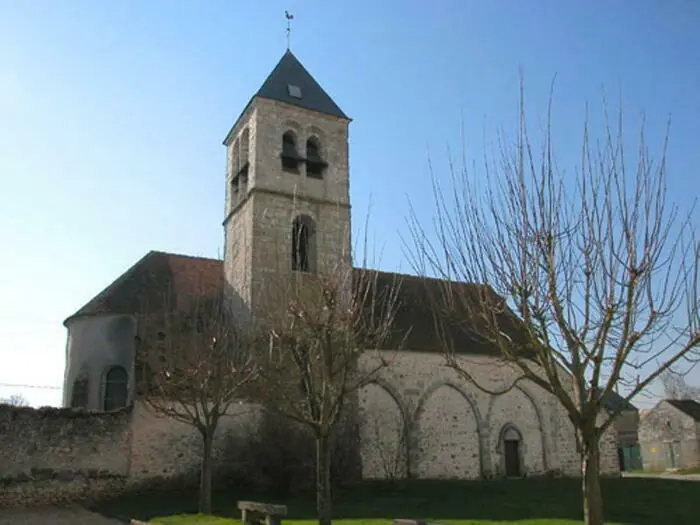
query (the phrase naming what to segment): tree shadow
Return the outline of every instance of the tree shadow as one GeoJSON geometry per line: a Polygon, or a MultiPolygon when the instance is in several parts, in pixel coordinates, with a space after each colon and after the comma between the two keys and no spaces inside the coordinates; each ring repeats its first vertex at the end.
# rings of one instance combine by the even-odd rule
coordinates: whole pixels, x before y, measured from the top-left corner
{"type": "MultiPolygon", "coordinates": [[[[334,519],[383,519],[404,518],[440,522],[446,520],[487,520],[514,521],[527,519],[582,520],[580,482],[574,479],[523,479],[490,481],[410,481],[394,484],[368,481],[350,489],[336,490],[334,494],[334,519]]],[[[680,525],[697,523],[697,502],[700,498],[700,482],[638,478],[634,479],[604,479],[603,486],[606,521],[635,525],[658,525],[664,523],[680,525]]],[[[170,492],[132,495],[98,505],[96,510],[109,516],[127,520],[134,517],[148,519],[157,516],[196,512],[197,504],[196,491],[168,491],[170,492]]],[[[316,518],[314,495],[309,493],[283,498],[271,498],[259,493],[233,486],[217,490],[214,499],[214,514],[240,519],[240,514],[236,507],[237,500],[248,499],[286,504],[289,509],[289,518],[312,520],[316,518]]]]}

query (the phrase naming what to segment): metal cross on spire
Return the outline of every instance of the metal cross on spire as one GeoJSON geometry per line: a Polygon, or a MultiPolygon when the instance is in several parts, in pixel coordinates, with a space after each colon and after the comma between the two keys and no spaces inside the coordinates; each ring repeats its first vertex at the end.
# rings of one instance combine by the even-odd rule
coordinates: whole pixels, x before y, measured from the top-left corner
{"type": "Polygon", "coordinates": [[[287,37],[287,50],[291,49],[290,48],[291,32],[291,20],[293,20],[294,16],[287,11],[285,9],[285,15],[287,22],[287,31],[286,29],[287,37]]]}

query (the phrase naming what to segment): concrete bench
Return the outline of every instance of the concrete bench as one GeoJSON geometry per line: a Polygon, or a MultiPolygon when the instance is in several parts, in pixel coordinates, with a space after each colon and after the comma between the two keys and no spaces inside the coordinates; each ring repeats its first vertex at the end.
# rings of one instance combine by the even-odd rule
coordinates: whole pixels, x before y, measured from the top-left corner
{"type": "Polygon", "coordinates": [[[286,506],[259,502],[245,501],[239,501],[237,504],[238,509],[241,510],[241,517],[243,525],[262,525],[264,517],[264,525],[281,525],[281,518],[286,516],[288,511],[286,506]]]}

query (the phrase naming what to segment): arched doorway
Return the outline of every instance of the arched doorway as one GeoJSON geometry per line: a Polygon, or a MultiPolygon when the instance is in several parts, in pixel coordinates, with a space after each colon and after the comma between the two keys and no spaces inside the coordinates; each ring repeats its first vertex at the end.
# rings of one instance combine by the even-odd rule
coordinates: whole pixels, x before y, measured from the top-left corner
{"type": "Polygon", "coordinates": [[[522,440],[519,432],[514,426],[507,426],[502,433],[502,445],[504,468],[506,477],[518,477],[522,476],[521,460],[522,454],[522,440]]]}

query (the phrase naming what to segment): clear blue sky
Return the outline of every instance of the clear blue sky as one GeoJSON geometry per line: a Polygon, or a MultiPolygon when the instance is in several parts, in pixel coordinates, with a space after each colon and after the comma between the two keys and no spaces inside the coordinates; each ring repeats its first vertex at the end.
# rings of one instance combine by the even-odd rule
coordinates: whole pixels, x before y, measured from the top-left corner
{"type": "MultiPolygon", "coordinates": [[[[604,88],[615,103],[621,94],[633,134],[641,112],[646,111],[651,151],[657,151],[667,118],[672,115],[669,193],[684,207],[700,192],[700,1],[650,0],[603,2],[441,0],[437,2],[399,1],[188,1],[0,0],[0,382],[55,386],[62,384],[66,334],[61,322],[150,249],[210,256],[222,254],[225,151],[221,142],[238,114],[282,55],[286,47],[284,9],[294,12],[292,50],[351,118],[351,195],[357,224],[367,211],[371,196],[373,233],[383,268],[409,270],[396,232],[405,229],[408,197],[422,209],[430,209],[428,158],[435,163],[438,175],[445,169],[447,144],[459,151],[461,121],[465,122],[469,157],[478,160],[499,127],[512,128],[516,116],[519,68],[524,71],[529,107],[538,127],[553,75],[557,74],[554,124],[560,143],[560,162],[574,168],[585,103],[598,112],[604,88]]],[[[0,388],[0,398],[20,391],[35,404],[60,404],[60,390],[0,388]]]]}

